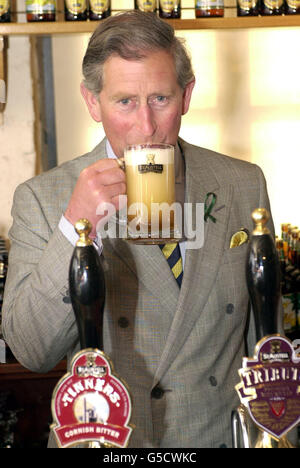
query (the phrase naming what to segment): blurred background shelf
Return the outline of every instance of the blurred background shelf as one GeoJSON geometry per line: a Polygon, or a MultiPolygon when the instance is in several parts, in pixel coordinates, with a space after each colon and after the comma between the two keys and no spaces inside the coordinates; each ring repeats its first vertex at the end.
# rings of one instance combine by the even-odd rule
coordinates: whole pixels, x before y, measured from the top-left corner
{"type": "MultiPolygon", "coordinates": [[[[292,15],[288,16],[252,17],[206,18],[171,20],[165,20],[173,25],[176,30],[238,29],[255,28],[293,27],[300,27],[300,15],[292,15]]],[[[55,22],[9,23],[0,24],[0,35],[42,35],[65,34],[70,34],[89,33],[94,31],[98,23],[97,21],[70,22],[62,21],[55,22]]]]}

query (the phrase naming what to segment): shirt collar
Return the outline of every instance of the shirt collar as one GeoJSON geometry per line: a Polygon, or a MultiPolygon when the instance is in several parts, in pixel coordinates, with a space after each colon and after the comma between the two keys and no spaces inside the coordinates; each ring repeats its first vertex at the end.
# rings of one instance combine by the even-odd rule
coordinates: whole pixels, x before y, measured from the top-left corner
{"type": "Polygon", "coordinates": [[[117,157],[114,153],[110,143],[108,139],[106,139],[106,150],[108,158],[115,159],[117,159],[117,157]]]}

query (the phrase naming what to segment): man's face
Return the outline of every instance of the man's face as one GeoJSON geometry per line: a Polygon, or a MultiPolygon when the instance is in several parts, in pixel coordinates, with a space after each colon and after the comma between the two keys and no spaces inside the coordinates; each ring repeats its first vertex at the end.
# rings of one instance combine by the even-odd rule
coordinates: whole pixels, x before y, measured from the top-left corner
{"type": "Polygon", "coordinates": [[[125,146],[129,144],[150,143],[161,143],[176,144],[181,122],[181,116],[187,112],[194,83],[190,83],[185,90],[181,89],[177,82],[173,58],[166,51],[157,51],[147,55],[144,59],[137,61],[125,60],[118,56],[112,56],[105,62],[103,70],[103,87],[97,100],[90,95],[88,99],[82,91],[92,117],[97,121],[102,121],[106,135],[116,155],[122,157],[125,146]]]}

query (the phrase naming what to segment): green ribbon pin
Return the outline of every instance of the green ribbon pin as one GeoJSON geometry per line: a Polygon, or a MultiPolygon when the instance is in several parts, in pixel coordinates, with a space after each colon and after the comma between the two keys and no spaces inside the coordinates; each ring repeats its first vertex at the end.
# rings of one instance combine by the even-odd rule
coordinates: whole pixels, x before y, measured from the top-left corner
{"type": "Polygon", "coordinates": [[[211,214],[212,211],[216,202],[216,197],[215,193],[211,192],[210,192],[206,194],[204,210],[204,219],[206,223],[209,217],[214,223],[216,222],[216,218],[213,216],[211,214]]]}

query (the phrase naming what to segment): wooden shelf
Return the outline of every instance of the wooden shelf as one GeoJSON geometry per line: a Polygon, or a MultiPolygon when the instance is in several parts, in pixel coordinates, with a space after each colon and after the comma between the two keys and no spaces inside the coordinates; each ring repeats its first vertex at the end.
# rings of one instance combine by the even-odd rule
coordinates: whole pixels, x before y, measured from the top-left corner
{"type": "Polygon", "coordinates": [[[14,363],[0,364],[0,378],[1,382],[6,381],[30,379],[30,380],[35,379],[50,379],[54,378],[58,379],[66,372],[67,368],[67,364],[65,360],[63,360],[53,369],[47,373],[43,374],[41,373],[36,373],[29,370],[20,365],[18,362],[14,363]]]}
{"type": "MultiPolygon", "coordinates": [[[[222,18],[201,18],[195,19],[165,20],[173,25],[176,30],[228,29],[264,28],[285,27],[300,27],[300,15],[290,15],[288,16],[260,17],[244,17],[222,18]]],[[[57,22],[7,23],[0,24],[0,35],[43,35],[66,34],[92,33],[99,22],[92,22],[94,21],[75,22],[55,21],[57,22]]]]}

